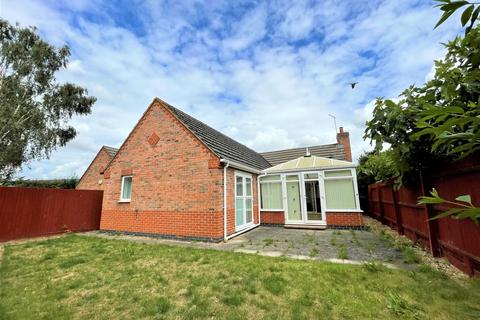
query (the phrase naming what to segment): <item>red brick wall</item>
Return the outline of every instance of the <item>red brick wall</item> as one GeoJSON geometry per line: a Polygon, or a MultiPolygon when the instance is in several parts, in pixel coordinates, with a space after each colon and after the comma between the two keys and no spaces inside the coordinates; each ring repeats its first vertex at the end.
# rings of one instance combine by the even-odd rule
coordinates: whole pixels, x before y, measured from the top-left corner
{"type": "MultiPolygon", "coordinates": [[[[363,226],[363,217],[361,213],[355,213],[347,212],[343,213],[339,212],[326,212],[327,221],[327,225],[336,226],[363,226]]],[[[284,212],[277,212],[261,211],[261,223],[266,225],[270,224],[281,225],[285,224],[284,212]]]]}
{"type": "Polygon", "coordinates": [[[255,224],[258,224],[258,198],[257,181],[257,177],[255,174],[249,173],[236,169],[229,167],[227,170],[227,234],[229,235],[235,233],[235,172],[238,172],[246,174],[252,174],[253,201],[254,221],[255,224]]]}
{"type": "Polygon", "coordinates": [[[344,212],[346,213],[338,212],[327,212],[326,217],[327,215],[327,228],[329,225],[334,226],[363,226],[363,218],[362,213],[354,212],[344,212]]]}
{"type": "Polygon", "coordinates": [[[350,146],[349,132],[345,132],[342,126],[339,129],[339,133],[337,133],[337,142],[344,145],[346,160],[351,162],[352,161],[351,144],[350,146]]]}
{"type": "Polygon", "coordinates": [[[149,108],[125,142],[105,173],[103,209],[100,229],[157,234],[181,237],[196,237],[216,239],[223,237],[223,173],[217,158],[187,129],[167,110],[156,100],[149,108]],[[119,203],[122,172],[133,175],[131,203],[119,203]]]}
{"type": "Polygon", "coordinates": [[[103,175],[102,173],[106,166],[110,162],[111,158],[107,151],[102,147],[94,159],[81,178],[75,189],[94,190],[103,190],[103,175]],[[98,184],[101,179],[102,184],[98,184]]]}
{"type": "Polygon", "coordinates": [[[284,211],[276,212],[278,211],[272,212],[274,211],[262,211],[261,214],[261,224],[266,224],[266,225],[270,224],[277,225],[281,225],[285,224],[285,215],[284,211]]]}

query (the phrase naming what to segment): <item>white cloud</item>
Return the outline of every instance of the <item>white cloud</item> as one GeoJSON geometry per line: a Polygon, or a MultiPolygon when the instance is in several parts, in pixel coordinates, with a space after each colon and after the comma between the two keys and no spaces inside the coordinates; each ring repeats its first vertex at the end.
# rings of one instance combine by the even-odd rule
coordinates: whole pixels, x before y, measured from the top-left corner
{"type": "Polygon", "coordinates": [[[267,15],[265,7],[261,6],[247,13],[241,20],[234,24],[233,29],[235,30],[233,35],[224,41],[224,46],[229,49],[236,50],[242,50],[250,46],[264,37],[266,32],[266,21],[267,15]]]}
{"type": "Polygon", "coordinates": [[[2,16],[12,22],[18,21],[23,25],[37,25],[42,36],[57,45],[70,44],[72,55],[68,70],[60,72],[59,80],[74,82],[86,87],[98,100],[90,116],[74,118],[73,123],[80,133],[76,139],[52,155],[51,159],[33,163],[20,174],[28,177],[51,178],[73,174],[81,175],[102,144],[119,146],[153,98],[158,96],[254,149],[259,151],[335,142],[335,134],[329,113],[336,115],[338,124],[349,131],[355,158],[370,145],[362,140],[365,121],[369,118],[376,96],[395,97],[411,83],[421,84],[431,69],[433,60],[443,55],[444,49],[440,42],[453,38],[458,31],[458,18],[454,17],[437,30],[431,30],[439,16],[438,10],[417,1],[324,1],[314,4],[305,2],[237,3],[218,1],[206,4],[198,1],[154,1],[138,2],[126,8],[103,2],[37,1],[2,2],[2,16]],[[353,91],[348,84],[354,81],[360,82],[353,91]]]}

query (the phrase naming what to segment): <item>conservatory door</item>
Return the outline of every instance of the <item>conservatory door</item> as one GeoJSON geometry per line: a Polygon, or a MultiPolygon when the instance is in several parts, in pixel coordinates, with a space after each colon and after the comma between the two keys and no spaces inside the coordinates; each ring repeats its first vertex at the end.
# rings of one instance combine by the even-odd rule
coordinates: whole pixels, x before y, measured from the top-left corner
{"type": "Polygon", "coordinates": [[[286,190],[285,198],[286,218],[286,223],[302,223],[304,219],[303,220],[302,207],[302,203],[300,178],[298,174],[293,175],[286,175],[284,182],[285,186],[284,190],[286,190]]]}
{"type": "Polygon", "coordinates": [[[304,175],[304,198],[305,204],[304,206],[305,210],[304,215],[306,223],[321,224],[325,222],[325,216],[322,203],[324,198],[322,194],[320,179],[318,173],[309,173],[304,175]]]}

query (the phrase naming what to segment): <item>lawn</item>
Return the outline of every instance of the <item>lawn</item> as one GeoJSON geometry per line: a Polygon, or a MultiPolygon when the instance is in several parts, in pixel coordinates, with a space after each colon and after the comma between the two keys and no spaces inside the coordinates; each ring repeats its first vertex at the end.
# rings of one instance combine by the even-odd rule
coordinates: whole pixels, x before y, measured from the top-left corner
{"type": "Polygon", "coordinates": [[[469,280],[461,284],[430,268],[421,266],[414,271],[391,270],[372,264],[357,266],[265,257],[253,255],[152,244],[145,244],[75,235],[69,235],[59,238],[6,246],[0,268],[0,319],[55,319],[68,318],[85,319],[148,318],[152,319],[171,318],[189,319],[206,318],[233,319],[303,319],[363,319],[367,318],[388,319],[408,318],[457,319],[480,319],[480,282],[469,280]]]}

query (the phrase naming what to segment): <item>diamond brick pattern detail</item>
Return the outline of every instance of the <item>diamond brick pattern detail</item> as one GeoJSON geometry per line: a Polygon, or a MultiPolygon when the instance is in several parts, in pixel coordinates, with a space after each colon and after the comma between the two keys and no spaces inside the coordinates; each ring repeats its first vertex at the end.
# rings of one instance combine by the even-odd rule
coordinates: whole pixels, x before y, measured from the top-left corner
{"type": "Polygon", "coordinates": [[[152,133],[150,137],[148,139],[149,144],[153,147],[154,146],[157,144],[160,139],[158,135],[156,133],[152,133]]]}

